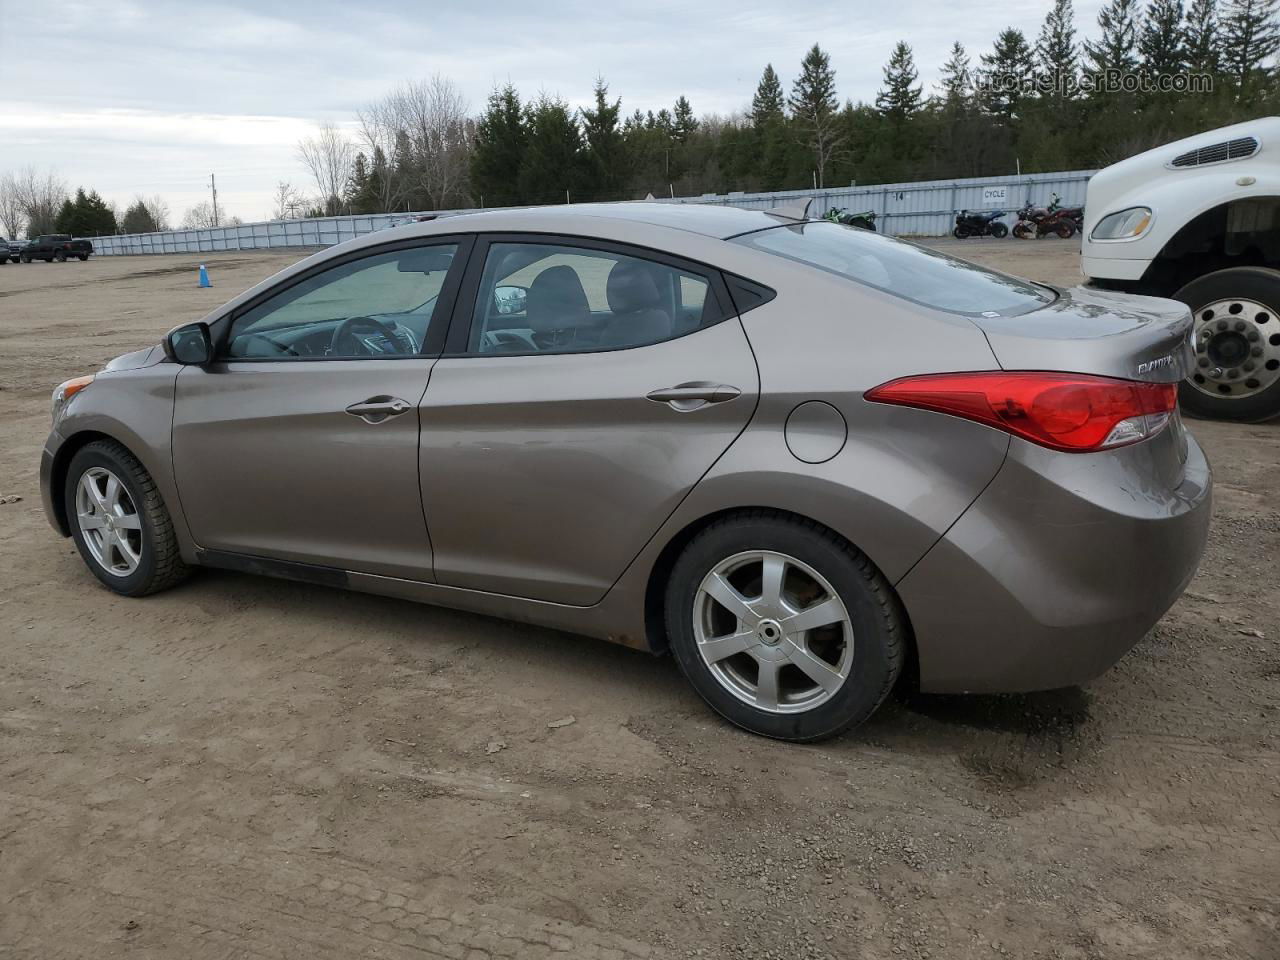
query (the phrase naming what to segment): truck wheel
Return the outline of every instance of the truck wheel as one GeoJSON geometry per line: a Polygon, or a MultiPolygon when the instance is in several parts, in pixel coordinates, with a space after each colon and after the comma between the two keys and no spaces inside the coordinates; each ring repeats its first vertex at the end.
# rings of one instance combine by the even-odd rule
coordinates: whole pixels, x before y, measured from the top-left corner
{"type": "Polygon", "coordinates": [[[54,254],[54,260],[59,263],[66,262],[66,257],[65,252],[59,251],[54,254]]]}
{"type": "Polygon", "coordinates": [[[87,261],[88,257],[88,255],[82,254],[78,255],[78,259],[82,262],[83,262],[87,261]]]}
{"type": "Polygon", "coordinates": [[[1226,269],[1199,277],[1173,295],[1192,309],[1196,334],[1196,365],[1192,375],[1180,387],[1180,404],[1192,415],[1207,418],[1257,422],[1280,414],[1280,270],[1252,266],[1226,269]]]}

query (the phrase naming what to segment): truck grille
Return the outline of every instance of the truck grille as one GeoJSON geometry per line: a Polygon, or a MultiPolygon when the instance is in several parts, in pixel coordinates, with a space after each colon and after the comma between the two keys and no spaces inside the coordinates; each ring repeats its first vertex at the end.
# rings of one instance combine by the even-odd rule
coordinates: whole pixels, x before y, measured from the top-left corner
{"type": "Polygon", "coordinates": [[[1211,145],[1181,154],[1172,160],[1169,165],[1175,168],[1185,168],[1251,157],[1259,150],[1259,141],[1251,136],[1211,145]]]}

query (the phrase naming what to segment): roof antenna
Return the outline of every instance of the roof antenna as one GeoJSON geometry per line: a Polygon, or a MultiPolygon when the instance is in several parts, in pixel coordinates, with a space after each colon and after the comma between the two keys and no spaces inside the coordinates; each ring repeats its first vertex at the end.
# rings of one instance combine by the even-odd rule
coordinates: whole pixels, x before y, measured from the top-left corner
{"type": "Polygon", "coordinates": [[[804,221],[808,219],[808,211],[813,202],[814,197],[796,197],[793,202],[772,207],[764,211],[767,215],[798,221],[804,221]]]}

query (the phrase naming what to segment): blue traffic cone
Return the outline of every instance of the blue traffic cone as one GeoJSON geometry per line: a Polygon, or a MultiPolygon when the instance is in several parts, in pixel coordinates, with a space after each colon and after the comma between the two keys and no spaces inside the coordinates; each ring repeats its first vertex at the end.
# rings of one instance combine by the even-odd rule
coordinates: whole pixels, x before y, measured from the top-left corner
{"type": "Polygon", "coordinates": [[[199,287],[204,288],[208,288],[212,286],[211,282],[210,282],[207,269],[205,264],[200,264],[198,273],[199,287]]]}

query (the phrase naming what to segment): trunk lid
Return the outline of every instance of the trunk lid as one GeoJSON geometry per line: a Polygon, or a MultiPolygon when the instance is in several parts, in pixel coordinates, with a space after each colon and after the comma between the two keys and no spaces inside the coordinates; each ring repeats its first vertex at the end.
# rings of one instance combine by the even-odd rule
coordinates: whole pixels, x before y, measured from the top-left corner
{"type": "Polygon", "coordinates": [[[999,364],[1004,370],[1039,370],[1101,375],[1120,379],[1167,383],[1180,381],[1190,374],[1196,360],[1191,335],[1193,324],[1189,307],[1177,301],[1078,287],[1068,290],[1056,289],[1059,298],[1041,308],[1018,315],[971,318],[984,333],[999,364]]]}

